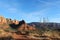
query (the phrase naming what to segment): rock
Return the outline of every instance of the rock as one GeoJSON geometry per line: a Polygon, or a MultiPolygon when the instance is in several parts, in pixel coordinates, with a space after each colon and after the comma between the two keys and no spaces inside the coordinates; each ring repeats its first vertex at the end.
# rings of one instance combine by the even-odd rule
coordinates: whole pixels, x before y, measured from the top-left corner
{"type": "Polygon", "coordinates": [[[0,16],[0,24],[6,24],[7,23],[6,18],[5,18],[2,16],[0,16]]]}

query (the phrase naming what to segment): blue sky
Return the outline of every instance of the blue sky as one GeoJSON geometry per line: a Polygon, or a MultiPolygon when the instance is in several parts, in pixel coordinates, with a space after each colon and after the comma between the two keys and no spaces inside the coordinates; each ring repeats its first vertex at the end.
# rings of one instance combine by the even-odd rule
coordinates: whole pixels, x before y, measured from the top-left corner
{"type": "Polygon", "coordinates": [[[43,17],[47,19],[48,17],[49,22],[60,22],[60,0],[0,0],[0,15],[4,16],[4,17],[13,19],[22,20],[23,19],[27,22],[40,22],[38,21],[43,20],[43,17]]]}

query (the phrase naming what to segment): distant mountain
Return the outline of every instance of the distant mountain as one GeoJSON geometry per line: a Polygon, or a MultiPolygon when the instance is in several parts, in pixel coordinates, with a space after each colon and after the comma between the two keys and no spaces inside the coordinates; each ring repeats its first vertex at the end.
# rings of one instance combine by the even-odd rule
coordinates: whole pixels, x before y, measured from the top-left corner
{"type": "Polygon", "coordinates": [[[55,29],[60,29],[60,23],[54,23],[50,22],[46,23],[34,22],[29,23],[27,24],[30,25],[34,24],[36,27],[36,28],[40,29],[44,28],[55,29]]]}

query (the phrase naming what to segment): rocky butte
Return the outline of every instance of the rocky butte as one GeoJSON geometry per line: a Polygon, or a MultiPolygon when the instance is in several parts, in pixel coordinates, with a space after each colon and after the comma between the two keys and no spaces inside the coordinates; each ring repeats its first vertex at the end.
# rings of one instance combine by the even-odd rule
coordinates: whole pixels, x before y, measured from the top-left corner
{"type": "Polygon", "coordinates": [[[0,33],[1,31],[0,35],[0,39],[2,37],[6,37],[10,36],[14,39],[27,38],[31,38],[30,35],[30,31],[35,31],[36,29],[34,24],[31,25],[33,26],[28,25],[24,20],[21,21],[9,19],[10,18],[5,18],[2,16],[0,16],[0,33]]]}

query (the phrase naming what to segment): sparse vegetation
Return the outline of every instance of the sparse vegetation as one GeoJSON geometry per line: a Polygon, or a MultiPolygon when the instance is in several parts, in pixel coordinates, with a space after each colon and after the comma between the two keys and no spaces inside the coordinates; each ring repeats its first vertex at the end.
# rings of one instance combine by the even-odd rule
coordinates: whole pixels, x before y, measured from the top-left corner
{"type": "Polygon", "coordinates": [[[3,21],[1,21],[1,23],[0,23],[0,38],[4,38],[4,37],[7,37],[8,38],[8,37],[13,39],[15,39],[15,38],[17,39],[18,38],[20,39],[20,38],[40,38],[41,36],[46,36],[52,38],[54,37],[54,38],[60,38],[60,32],[57,29],[55,29],[55,27],[54,28],[52,24],[50,24],[46,26],[46,25],[43,25],[43,23],[42,24],[41,23],[38,25],[38,24],[35,24],[32,26],[32,23],[31,26],[26,23],[23,19],[22,21],[12,20],[11,19],[7,19],[5,20],[5,18],[2,17],[3,19],[2,19],[3,21]],[[4,21],[6,21],[4,22],[4,21]],[[16,37],[17,36],[17,37],[16,37]]]}

